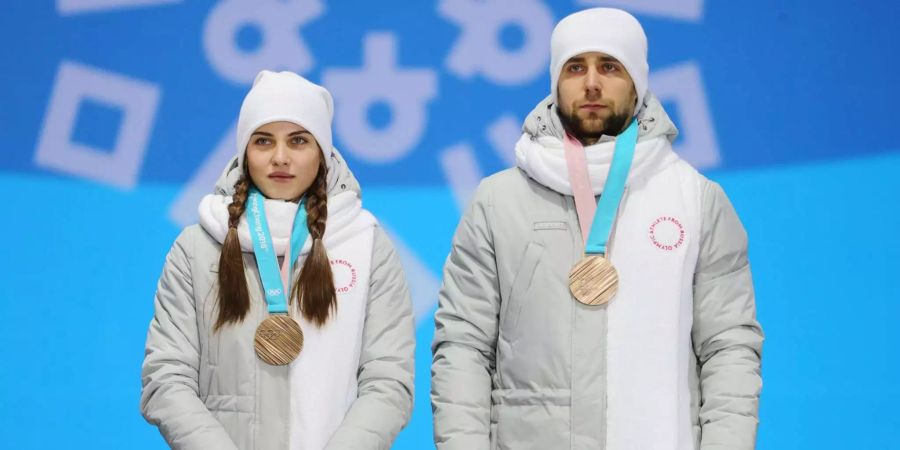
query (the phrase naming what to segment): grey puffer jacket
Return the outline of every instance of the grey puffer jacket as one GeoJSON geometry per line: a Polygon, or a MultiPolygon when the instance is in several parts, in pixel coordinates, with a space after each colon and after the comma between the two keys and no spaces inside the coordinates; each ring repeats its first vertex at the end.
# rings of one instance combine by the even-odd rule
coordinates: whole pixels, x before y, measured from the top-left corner
{"type": "MultiPolygon", "coordinates": [[[[253,337],[256,327],[267,315],[253,253],[243,254],[252,308],[243,322],[214,332],[217,274],[221,245],[198,225],[191,225],[180,234],[167,256],[155,298],[155,313],[149,328],[142,371],[141,411],[147,421],[157,426],[169,445],[177,449],[287,449],[289,440],[291,387],[288,366],[270,366],[257,359],[253,350],[253,337]]],[[[371,272],[358,371],[358,394],[326,449],[389,449],[396,436],[409,420],[413,405],[414,346],[414,327],[411,303],[398,256],[383,229],[375,225],[371,272]]],[[[328,188],[329,196],[348,190],[360,192],[359,185],[336,150],[332,169],[329,173],[328,188]]],[[[233,159],[217,182],[216,193],[230,195],[237,176],[233,159]]]]}
{"type": "MultiPolygon", "coordinates": [[[[435,320],[431,393],[436,447],[441,450],[508,449],[606,449],[606,307],[585,307],[572,298],[567,285],[569,268],[582,256],[582,240],[573,198],[549,189],[514,167],[484,179],[456,231],[446,265],[435,320]]],[[[693,318],[687,364],[694,447],[705,450],[750,449],[755,447],[761,379],[760,361],[763,333],[755,317],[755,301],[747,251],[747,236],[736,214],[721,188],[681,162],[680,175],[699,186],[699,240],[692,285],[693,318]]],[[[639,141],[663,135],[672,141],[678,133],[659,102],[650,94],[639,117],[639,141]]],[[[562,138],[562,127],[548,99],[538,105],[525,122],[525,132],[534,136],[548,135],[562,138]]],[[[622,200],[636,209],[633,190],[622,200]]]]}

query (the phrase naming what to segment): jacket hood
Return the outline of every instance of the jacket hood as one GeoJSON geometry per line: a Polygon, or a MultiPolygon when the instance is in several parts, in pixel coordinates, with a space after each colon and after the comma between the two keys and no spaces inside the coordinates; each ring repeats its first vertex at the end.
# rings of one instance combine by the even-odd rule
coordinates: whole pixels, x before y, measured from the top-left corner
{"type": "MultiPolygon", "coordinates": [[[[564,148],[565,131],[557,114],[556,105],[547,97],[527,117],[523,126],[523,133],[516,145],[516,165],[538,183],[564,195],[573,195],[564,148]]],[[[677,136],[678,131],[654,95],[648,94],[638,118],[638,139],[626,186],[638,180],[648,178],[679,159],[672,150],[671,143],[677,136]]],[[[598,142],[584,147],[590,186],[596,196],[603,192],[615,151],[616,137],[604,135],[598,142]]]]}
{"type": "MultiPolygon", "coordinates": [[[[359,184],[338,151],[334,148],[327,178],[328,190],[328,216],[324,240],[327,247],[337,245],[376,223],[374,217],[362,208],[360,198],[361,192],[359,184]]],[[[216,184],[214,194],[205,196],[198,207],[200,225],[219,243],[223,243],[228,231],[228,222],[229,214],[227,209],[234,191],[234,185],[241,173],[236,157],[229,162],[216,184]]],[[[276,254],[282,255],[288,248],[293,221],[298,205],[292,202],[270,199],[266,199],[264,206],[276,254]]],[[[246,252],[253,252],[247,217],[243,215],[237,228],[242,250],[246,252]]],[[[309,252],[311,241],[307,240],[301,253],[309,252]]]]}

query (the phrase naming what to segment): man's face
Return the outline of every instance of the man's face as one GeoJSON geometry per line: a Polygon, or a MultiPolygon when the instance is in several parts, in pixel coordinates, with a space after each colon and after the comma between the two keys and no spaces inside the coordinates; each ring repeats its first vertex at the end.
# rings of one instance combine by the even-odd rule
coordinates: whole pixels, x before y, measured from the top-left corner
{"type": "Polygon", "coordinates": [[[633,81],[621,63],[611,56],[598,52],[588,52],[577,55],[569,60],[563,65],[557,86],[558,96],[558,109],[561,121],[569,133],[586,145],[594,144],[602,135],[618,135],[629,122],[635,110],[637,98],[633,81]]]}

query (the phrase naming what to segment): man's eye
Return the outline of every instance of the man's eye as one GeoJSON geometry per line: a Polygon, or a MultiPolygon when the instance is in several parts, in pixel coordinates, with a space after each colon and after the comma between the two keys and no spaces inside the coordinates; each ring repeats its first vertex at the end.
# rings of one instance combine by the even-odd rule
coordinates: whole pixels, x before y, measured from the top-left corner
{"type": "Polygon", "coordinates": [[[617,70],[617,66],[614,64],[610,63],[606,63],[603,65],[603,69],[607,72],[612,72],[616,70],[617,70]]]}
{"type": "Polygon", "coordinates": [[[584,68],[582,65],[578,64],[574,64],[569,66],[569,71],[574,72],[581,72],[585,69],[584,68]]]}

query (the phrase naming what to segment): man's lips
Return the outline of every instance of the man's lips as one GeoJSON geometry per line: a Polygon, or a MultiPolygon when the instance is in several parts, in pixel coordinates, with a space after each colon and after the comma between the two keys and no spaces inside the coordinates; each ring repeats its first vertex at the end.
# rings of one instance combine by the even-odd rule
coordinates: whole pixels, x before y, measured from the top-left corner
{"type": "Polygon", "coordinates": [[[590,104],[585,104],[580,106],[579,109],[587,111],[594,112],[602,110],[607,108],[607,106],[597,103],[588,103],[590,104]]]}

